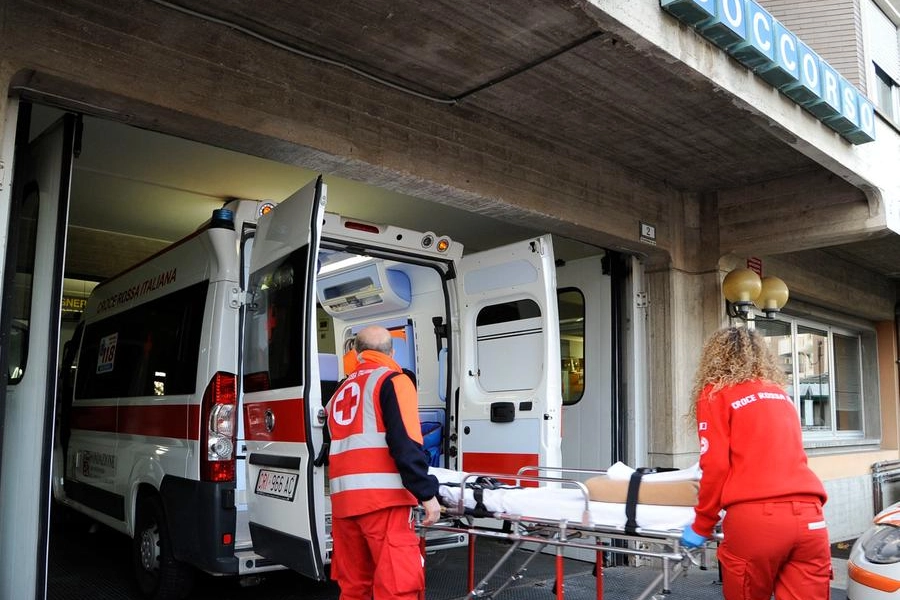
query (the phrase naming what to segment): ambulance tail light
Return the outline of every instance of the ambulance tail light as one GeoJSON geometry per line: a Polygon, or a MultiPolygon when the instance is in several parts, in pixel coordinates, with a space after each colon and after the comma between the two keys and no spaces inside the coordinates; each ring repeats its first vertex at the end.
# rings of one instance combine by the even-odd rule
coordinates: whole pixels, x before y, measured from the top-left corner
{"type": "Polygon", "coordinates": [[[218,372],[213,377],[204,392],[201,409],[201,452],[200,475],[202,481],[213,482],[229,482],[235,479],[235,461],[236,400],[236,376],[230,373],[218,372]]]}

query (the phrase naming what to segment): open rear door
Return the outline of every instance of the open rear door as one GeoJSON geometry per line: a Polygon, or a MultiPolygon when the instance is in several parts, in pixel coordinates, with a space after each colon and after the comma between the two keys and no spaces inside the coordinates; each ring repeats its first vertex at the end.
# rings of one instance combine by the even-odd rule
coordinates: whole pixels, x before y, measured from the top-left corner
{"type": "MultiPolygon", "coordinates": [[[[67,114],[28,144],[23,140],[17,155],[4,272],[0,362],[6,373],[5,393],[0,399],[0,443],[2,450],[0,495],[0,552],[4,559],[0,565],[0,598],[45,598],[53,419],[66,226],[74,156],[80,129],[80,118],[67,114]]],[[[10,140],[14,130],[7,125],[4,140],[10,140]]],[[[23,102],[24,115],[29,114],[23,102]]]]}
{"type": "Polygon", "coordinates": [[[324,579],[325,517],[324,470],[313,466],[314,453],[322,446],[322,425],[316,417],[321,405],[315,332],[315,278],[321,225],[326,197],[326,186],[319,177],[260,218],[253,246],[245,311],[242,380],[244,430],[247,448],[247,492],[250,530],[255,552],[273,561],[287,566],[311,578],[324,579]]]}
{"type": "Polygon", "coordinates": [[[525,465],[559,466],[561,458],[560,435],[561,401],[559,330],[556,301],[554,260],[550,235],[462,257],[460,263],[460,390],[458,404],[458,431],[463,470],[470,472],[513,473],[525,465]]]}

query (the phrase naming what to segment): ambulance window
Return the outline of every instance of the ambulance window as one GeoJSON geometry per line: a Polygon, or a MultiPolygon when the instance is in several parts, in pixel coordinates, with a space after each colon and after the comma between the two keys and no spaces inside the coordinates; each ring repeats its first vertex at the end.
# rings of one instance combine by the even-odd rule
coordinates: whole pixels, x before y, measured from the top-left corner
{"type": "Polygon", "coordinates": [[[478,382],[486,392],[496,392],[535,389],[544,375],[541,368],[544,344],[544,331],[539,304],[529,299],[522,299],[488,306],[481,309],[476,318],[478,382]],[[521,368],[525,364],[535,368],[521,368]]]}
{"type": "Polygon", "coordinates": [[[209,282],[204,281],[96,322],[91,323],[86,327],[79,361],[75,394],[75,399],[122,397],[157,396],[194,393],[196,389],[197,367],[204,309],[209,282]]]}
{"type": "Polygon", "coordinates": [[[564,405],[571,405],[576,403],[582,398],[584,391],[584,377],[585,359],[584,355],[585,341],[585,300],[581,291],[574,288],[558,290],[558,303],[559,317],[562,396],[564,405]]]}
{"type": "Polygon", "coordinates": [[[304,345],[304,327],[307,259],[308,247],[304,246],[285,257],[269,264],[251,275],[244,339],[244,391],[249,392],[298,386],[303,383],[304,345]]]}
{"type": "Polygon", "coordinates": [[[27,362],[33,274],[35,265],[35,244],[38,218],[39,192],[36,184],[31,184],[26,191],[23,198],[18,221],[18,238],[16,270],[13,283],[12,320],[8,339],[7,376],[7,384],[16,384],[23,378],[27,362]]]}
{"type": "Polygon", "coordinates": [[[476,320],[476,326],[480,327],[488,325],[503,323],[537,317],[541,316],[540,308],[538,304],[532,300],[528,299],[519,300],[486,306],[479,311],[476,320]]]}

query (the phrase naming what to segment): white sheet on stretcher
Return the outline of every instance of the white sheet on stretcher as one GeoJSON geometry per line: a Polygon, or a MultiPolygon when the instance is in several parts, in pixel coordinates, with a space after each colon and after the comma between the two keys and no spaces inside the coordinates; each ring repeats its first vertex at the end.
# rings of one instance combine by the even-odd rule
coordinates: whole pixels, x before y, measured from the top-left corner
{"type": "MultiPolygon", "coordinates": [[[[584,495],[579,488],[528,487],[483,490],[483,502],[486,509],[491,512],[556,521],[566,520],[574,524],[581,524],[584,507],[584,495]]],[[[635,519],[640,529],[657,531],[678,530],[693,522],[694,514],[693,507],[637,504],[635,519]]],[[[626,524],[625,503],[614,503],[589,501],[590,525],[623,530],[626,524]]],[[[429,472],[436,476],[441,484],[439,493],[444,503],[449,506],[457,506],[459,501],[460,487],[442,484],[462,482],[467,473],[437,468],[431,468],[429,472]]],[[[696,465],[687,469],[647,474],[642,479],[649,481],[672,481],[699,480],[700,468],[696,465]]],[[[607,469],[607,475],[613,479],[629,479],[633,470],[620,462],[607,469]]],[[[471,509],[476,507],[472,489],[465,489],[465,507],[471,509]]]]}

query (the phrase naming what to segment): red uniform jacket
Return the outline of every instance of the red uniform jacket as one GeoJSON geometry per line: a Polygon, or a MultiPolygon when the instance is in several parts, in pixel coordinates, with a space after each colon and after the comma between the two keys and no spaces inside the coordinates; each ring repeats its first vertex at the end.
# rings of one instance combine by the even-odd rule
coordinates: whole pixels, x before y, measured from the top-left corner
{"type": "Polygon", "coordinates": [[[819,498],[824,503],[827,498],[823,485],[816,475],[809,469],[803,445],[798,413],[791,399],[782,388],[772,383],[757,380],[742,383],[713,392],[711,385],[704,388],[697,403],[698,434],[700,439],[700,465],[702,472],[695,522],[692,527],[696,533],[708,537],[719,520],[720,511],[735,503],[760,501],[819,498]]]}

